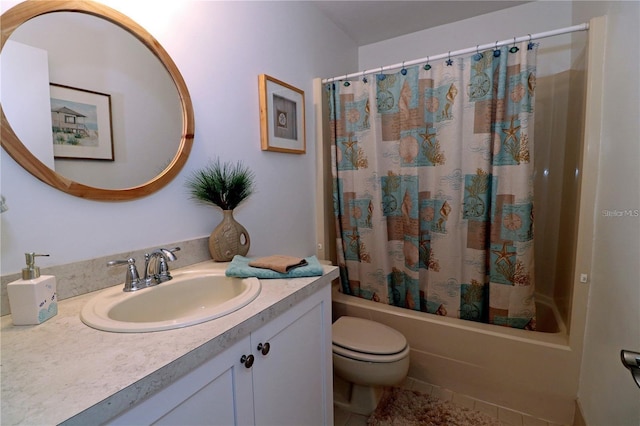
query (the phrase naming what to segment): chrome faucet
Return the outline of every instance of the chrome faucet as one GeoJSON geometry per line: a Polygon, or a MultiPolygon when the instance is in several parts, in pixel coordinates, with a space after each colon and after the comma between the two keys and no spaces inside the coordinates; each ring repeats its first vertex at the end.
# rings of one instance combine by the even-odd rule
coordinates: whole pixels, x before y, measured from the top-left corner
{"type": "Polygon", "coordinates": [[[173,261],[177,259],[173,253],[181,249],[177,247],[170,250],[162,248],[156,250],[150,253],[145,254],[145,274],[144,278],[145,282],[149,282],[155,280],[157,284],[173,279],[169,271],[168,262],[173,261]]]}
{"type": "Polygon", "coordinates": [[[140,277],[135,264],[135,259],[131,258],[124,260],[114,260],[107,263],[108,267],[128,264],[123,291],[130,292],[149,287],[168,281],[172,279],[167,262],[173,261],[177,259],[173,252],[179,251],[180,247],[169,249],[160,248],[150,253],[145,254],[145,273],[143,278],[140,277]]]}

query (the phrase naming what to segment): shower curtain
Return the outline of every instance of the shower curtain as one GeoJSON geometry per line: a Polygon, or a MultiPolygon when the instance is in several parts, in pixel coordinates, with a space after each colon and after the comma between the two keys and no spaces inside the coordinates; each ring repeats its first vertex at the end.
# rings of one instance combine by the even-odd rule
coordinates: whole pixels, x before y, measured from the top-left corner
{"type": "Polygon", "coordinates": [[[338,256],[343,292],[376,301],[430,313],[518,328],[535,329],[533,234],[533,140],[536,46],[530,42],[420,66],[404,68],[396,73],[365,76],[360,80],[335,82],[326,86],[330,113],[333,190],[338,256]]]}

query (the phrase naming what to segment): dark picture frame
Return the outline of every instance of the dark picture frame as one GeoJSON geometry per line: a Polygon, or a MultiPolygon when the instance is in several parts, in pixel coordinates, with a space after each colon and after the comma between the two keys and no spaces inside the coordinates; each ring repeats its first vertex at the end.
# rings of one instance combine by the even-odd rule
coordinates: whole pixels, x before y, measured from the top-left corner
{"type": "Polygon", "coordinates": [[[61,159],[69,159],[114,161],[111,108],[111,96],[103,93],[52,83],[50,89],[52,128],[52,139],[54,147],[54,158],[61,159]]]}

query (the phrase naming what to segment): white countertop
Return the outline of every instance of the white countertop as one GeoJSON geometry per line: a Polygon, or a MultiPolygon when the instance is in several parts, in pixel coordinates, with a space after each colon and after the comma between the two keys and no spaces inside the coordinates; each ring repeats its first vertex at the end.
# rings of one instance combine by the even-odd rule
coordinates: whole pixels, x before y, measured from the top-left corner
{"type": "MultiPolygon", "coordinates": [[[[327,285],[339,275],[336,267],[324,266],[324,276],[306,278],[261,280],[262,287],[260,295],[248,305],[230,314],[208,322],[180,329],[147,333],[116,333],[100,331],[87,326],[80,321],[79,313],[86,302],[98,293],[91,293],[60,301],[57,316],[37,326],[13,326],[10,314],[1,318],[1,412],[0,423],[4,425],[97,424],[105,421],[174,381],[206,360],[222,351],[317,290],[327,285]]],[[[228,264],[209,261],[187,267],[219,270],[224,271],[228,264]]]]}

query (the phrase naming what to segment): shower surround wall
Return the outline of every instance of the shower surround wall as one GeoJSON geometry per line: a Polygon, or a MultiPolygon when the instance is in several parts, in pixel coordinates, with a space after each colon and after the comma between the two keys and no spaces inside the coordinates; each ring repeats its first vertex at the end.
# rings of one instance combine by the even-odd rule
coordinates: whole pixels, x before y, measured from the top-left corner
{"type": "Polygon", "coordinates": [[[557,308],[564,323],[570,325],[571,302],[578,220],[579,182],[576,172],[579,168],[583,136],[584,91],[586,74],[584,70],[573,69],[537,79],[536,96],[535,158],[536,170],[534,181],[536,252],[536,295],[552,302],[557,308]]]}

